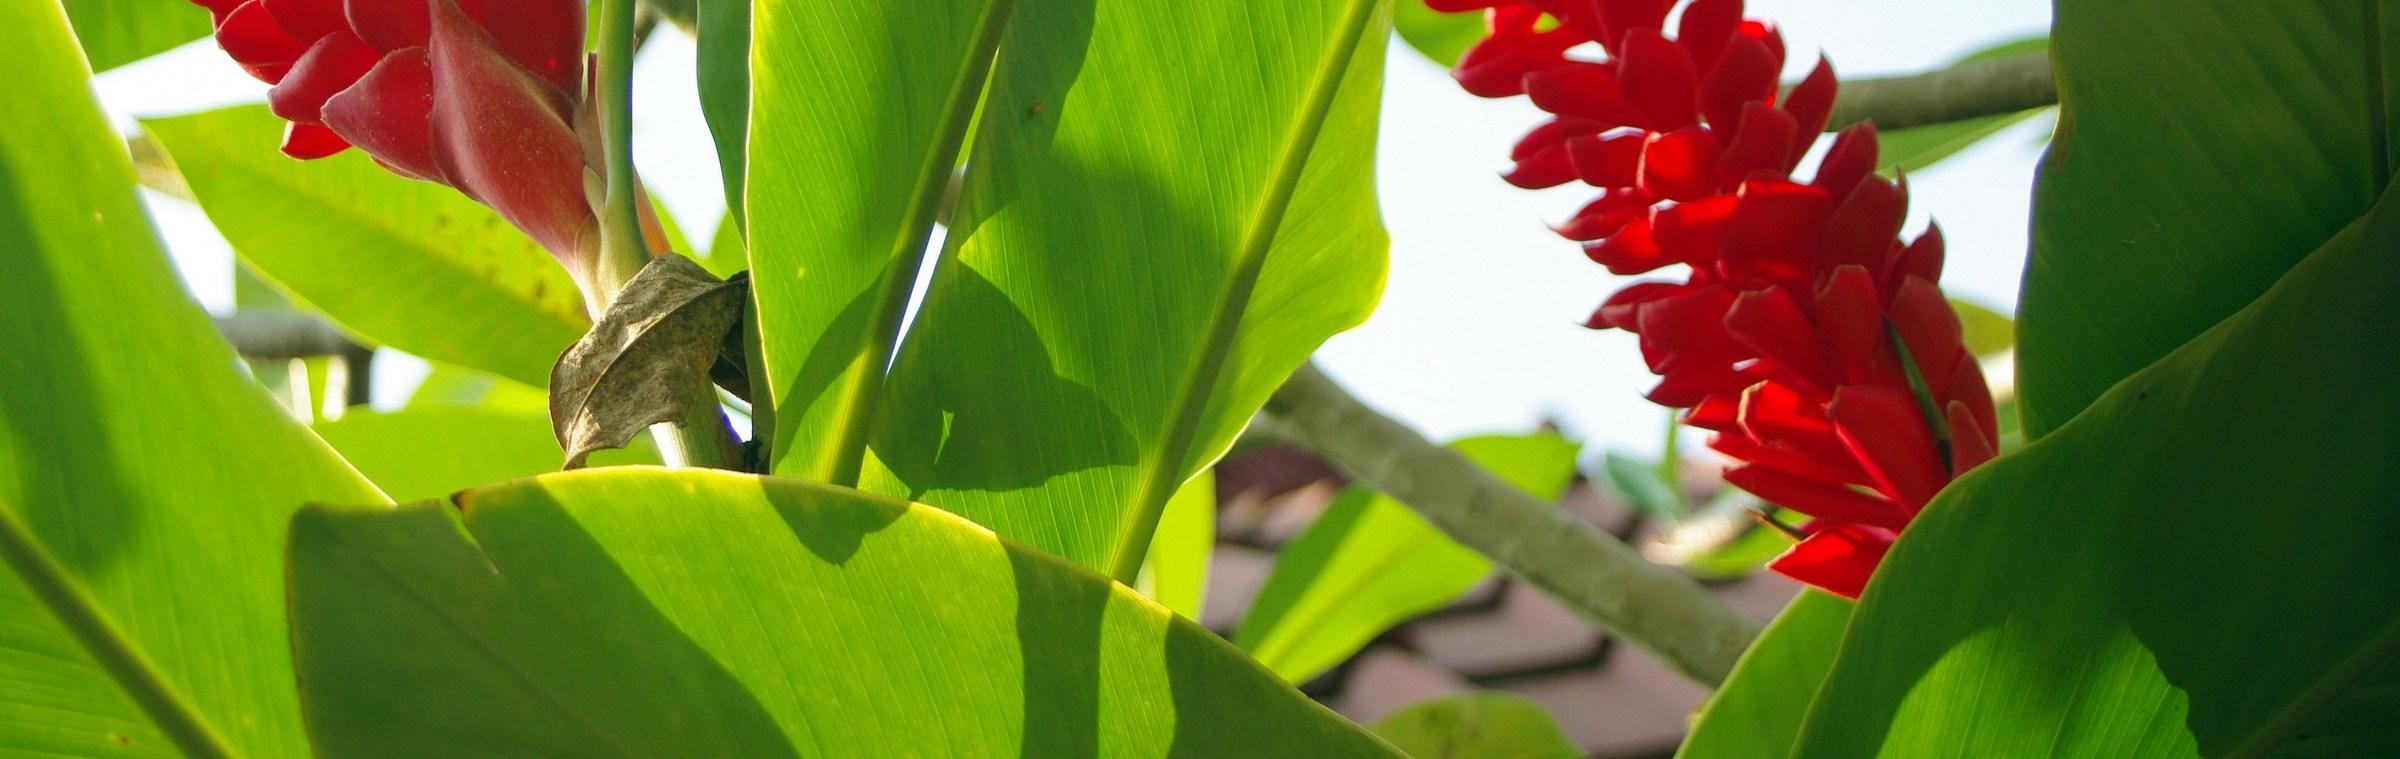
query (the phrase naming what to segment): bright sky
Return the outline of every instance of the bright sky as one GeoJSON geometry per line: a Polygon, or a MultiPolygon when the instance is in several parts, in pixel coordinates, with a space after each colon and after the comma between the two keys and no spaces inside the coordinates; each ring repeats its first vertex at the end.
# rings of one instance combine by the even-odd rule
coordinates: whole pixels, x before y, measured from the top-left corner
{"type": "MultiPolygon", "coordinates": [[[[1479,432],[1524,431],[1548,418],[1599,448],[1656,453],[1666,415],[1638,395],[1652,384],[1630,336],[1577,326],[1619,282],[1546,229],[1589,199],[1588,187],[1526,193],[1497,179],[1511,143],[1542,116],[1522,99],[1495,102],[1466,95],[1439,67],[1396,43],[1389,58],[1378,183],[1392,244],[1390,277],[1380,310],[1366,326],[1332,339],[1318,356],[1328,370],[1366,400],[1440,440],[1479,432]]],[[[2047,0],[1750,0],[1750,15],[1774,19],[1783,27],[1796,78],[1822,49],[1845,77],[1928,69],[1992,44],[2042,34],[2050,23],[2047,0]]],[[[2011,311],[2024,258],[2032,170],[2052,124],[2044,117],[2020,125],[1911,178],[1913,226],[1939,217],[1951,250],[1944,284],[1954,295],[2011,311]]],[[[644,177],[694,240],[705,244],[724,210],[714,158],[694,93],[691,42],[663,27],[636,67],[636,160],[644,177]]],[[[265,92],[205,40],[102,75],[96,85],[105,107],[130,132],[133,116],[186,112],[263,99],[265,92]]],[[[212,312],[232,305],[232,251],[195,206],[153,194],[152,212],[194,296],[212,312]]],[[[378,360],[377,406],[397,407],[426,370],[419,360],[378,360]]]]}

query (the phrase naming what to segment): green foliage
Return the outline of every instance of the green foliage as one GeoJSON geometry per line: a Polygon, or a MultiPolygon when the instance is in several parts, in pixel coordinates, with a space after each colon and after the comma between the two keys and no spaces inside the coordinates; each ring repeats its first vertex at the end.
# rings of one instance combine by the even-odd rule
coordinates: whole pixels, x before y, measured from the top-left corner
{"type": "MultiPolygon", "coordinates": [[[[904,307],[1001,31],[1006,27],[1014,0],[941,0],[937,2],[857,4],[838,14],[769,4],[755,21],[757,59],[750,75],[754,155],[746,210],[757,221],[748,231],[766,379],[777,412],[771,448],[776,473],[854,485],[904,307]]],[[[729,88],[717,87],[711,113],[728,110],[729,88]]],[[[718,123],[721,145],[733,133],[718,123]]],[[[711,47],[703,59],[726,54],[711,47]]]]}
{"type": "Polygon", "coordinates": [[[1615,451],[1609,451],[1604,454],[1602,464],[1603,473],[1610,488],[1629,502],[1637,512],[1653,518],[1674,519],[1681,517],[1682,501],[1676,490],[1677,485],[1668,481],[1658,463],[1646,461],[1615,451]]]}
{"type": "Polygon", "coordinates": [[[974,756],[1378,756],[1390,753],[1367,734],[1305,698],[1204,630],[1088,571],[1005,542],[948,513],[812,483],[716,472],[623,469],[583,471],[469,491],[455,501],[386,509],[310,508],[293,520],[292,571],[295,650],[313,741],[327,756],[444,755],[498,748],[519,755],[883,756],[923,754],[974,756]]]}
{"type": "MultiPolygon", "coordinates": [[[[697,87],[704,118],[716,145],[728,212],[725,226],[732,228],[738,240],[745,223],[745,179],[747,170],[751,85],[751,2],[747,0],[696,0],[697,87]]],[[[731,272],[712,265],[710,269],[721,276],[730,276],[731,272]]],[[[722,245],[712,247],[711,253],[723,259],[722,245]]]]}
{"type": "Polygon", "coordinates": [[[105,71],[208,36],[211,31],[210,13],[184,0],[63,0],[63,4],[92,71],[105,71]]]}
{"type": "Polygon", "coordinates": [[[1523,697],[1495,691],[1427,699],[1396,711],[1373,724],[1374,732],[1414,759],[1570,759],[1584,755],[1539,703],[1523,697]]]}
{"type": "MultiPolygon", "coordinates": [[[[1130,579],[1171,492],[1221,454],[1270,394],[1327,336],[1363,321],[1380,290],[1388,241],[1377,220],[1371,174],[1386,24],[1379,0],[1317,3],[1189,2],[1144,5],[1142,13],[1097,13],[1088,2],[1020,6],[1008,33],[944,253],[879,408],[864,487],[941,505],[1033,547],[1130,579]]],[[[806,472],[787,457],[778,472],[806,472]]]]}
{"type": "Polygon", "coordinates": [[[1988,307],[1960,298],[1952,298],[1949,303],[1961,321],[1962,329],[1962,340],[1971,353],[1979,357],[1986,357],[2005,352],[2015,347],[2015,323],[2010,318],[1988,307]]]}
{"type": "Polygon", "coordinates": [[[530,385],[543,386],[554,358],[590,326],[574,283],[552,257],[495,213],[445,186],[399,178],[356,151],[316,161],[294,161],[276,152],[283,124],[261,106],[243,106],[187,116],[145,120],[144,127],[166,149],[209,217],[246,263],[293,298],[368,340],[432,359],[495,373],[530,385]]]}
{"type": "MultiPolygon", "coordinates": [[[[1290,682],[1303,682],[1332,668],[1389,627],[1449,603],[1493,572],[1490,560],[1456,543],[1393,498],[1355,487],[1343,493],[1321,516],[1281,551],[1274,568],[1235,633],[1234,642],[1290,682]]],[[[1546,501],[1558,499],[1573,478],[1578,448],[1555,435],[1491,436],[1457,440],[1452,447],[1506,482],[1546,501]]]]}
{"type": "Polygon", "coordinates": [[[2026,432],[2037,439],[2072,418],[2109,388],[2249,303],[2318,245],[2367,209],[2387,182],[2390,131],[2379,83],[2386,54],[2375,47],[2377,15],[2394,15],[2373,0],[2319,3],[2306,13],[2272,2],[2187,3],[2170,0],[2068,0],[2058,3],[2053,41],[2063,112],[2035,188],[2031,253],[2019,309],[2019,387],[2026,432]]]}
{"type": "Polygon", "coordinates": [[[72,755],[301,755],[307,751],[294,694],[280,577],[285,520],[304,500],[373,501],[380,495],[248,381],[206,317],[190,302],[149,229],[126,150],[91,99],[85,68],[59,4],[1,3],[0,69],[11,73],[10,107],[0,110],[0,343],[11,357],[0,362],[0,564],[0,736],[0,753],[72,755]]]}
{"type": "Polygon", "coordinates": [[[1740,759],[1789,755],[1810,701],[1833,663],[1853,608],[1852,602],[1811,589],[1794,599],[1743,656],[1724,685],[1706,702],[1677,756],[1682,759],[1740,759]]]}
{"type": "Polygon", "coordinates": [[[1147,596],[1187,619],[1202,619],[1207,578],[1215,545],[1215,527],[1217,496],[1213,474],[1205,472],[1182,485],[1170,500],[1162,515],[1157,536],[1153,541],[1136,586],[1147,596]]]}
{"type": "MultiPolygon", "coordinates": [[[[536,394],[534,406],[514,408],[413,403],[408,409],[388,413],[355,409],[338,420],[314,424],[315,432],[392,499],[405,501],[435,499],[478,485],[532,476],[557,470],[563,457],[550,429],[550,421],[536,394]]],[[[636,438],[627,449],[594,453],[593,466],[659,463],[657,451],[647,438],[636,438]]]]}
{"type": "MultiPolygon", "coordinates": [[[[2399,491],[2400,363],[2356,358],[2400,354],[2400,323],[2389,318],[2389,284],[2400,279],[2400,201],[2388,198],[2304,260],[2259,300],[2113,388],[2069,424],[1952,484],[1911,526],[1870,584],[1802,734],[1799,756],[1915,756],[1968,744],[1996,754],[2253,756],[2277,747],[2309,749],[2316,737],[2303,728],[2321,712],[2342,713],[2347,691],[2400,647],[2400,572],[2392,571],[2400,540],[2391,494],[2399,491]]],[[[2386,729],[2361,736],[2389,754],[2400,734],[2386,729]]]]}

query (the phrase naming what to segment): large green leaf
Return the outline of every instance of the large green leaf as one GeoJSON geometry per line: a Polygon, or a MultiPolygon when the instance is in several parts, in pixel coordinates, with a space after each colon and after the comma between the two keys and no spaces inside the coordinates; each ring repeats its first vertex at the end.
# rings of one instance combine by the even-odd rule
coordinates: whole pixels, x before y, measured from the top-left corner
{"type": "Polygon", "coordinates": [[[262,106],[244,106],[186,116],[146,120],[144,126],[164,146],[212,221],[247,263],[299,301],[369,340],[432,359],[492,372],[536,386],[546,386],[550,364],[588,328],[583,302],[570,277],[546,252],[492,211],[443,186],[399,178],[356,151],[308,163],[289,159],[276,150],[283,124],[262,106]]]}
{"type": "Polygon", "coordinates": [[[1571,759],[1584,755],[1540,703],[1524,697],[1500,692],[1486,692],[1427,699],[1396,711],[1373,724],[1375,732],[1415,759],[1571,759]]]}
{"type": "MultiPolygon", "coordinates": [[[[727,216],[723,226],[732,228],[737,240],[746,221],[744,204],[751,89],[751,0],[699,0],[693,5],[697,16],[695,28],[697,88],[702,111],[715,145],[727,203],[727,216]]],[[[712,247],[711,255],[722,260],[728,255],[721,245],[712,247]]],[[[721,227],[719,240],[726,235],[721,227]]]]}
{"type": "MultiPolygon", "coordinates": [[[[2157,756],[2254,756],[2275,748],[2312,748],[2310,730],[2349,724],[2355,698],[2390,700],[2388,683],[2345,695],[2400,646],[2400,426],[2400,320],[2391,319],[2391,286],[2400,276],[2400,201],[2390,195],[2300,264],[2253,304],[2112,389],[2067,425],[1952,484],[1910,527],[1865,591],[1835,664],[1803,728],[1801,754],[1811,756],[1921,756],[1972,746],[1994,755],[2157,756]]],[[[2346,737],[2360,757],[2400,752],[2400,729],[2387,716],[2371,732],[2346,737]]]]}
{"type": "Polygon", "coordinates": [[[380,495],[240,374],[237,360],[171,272],[134,191],[134,173],[125,150],[90,96],[84,63],[58,3],[0,2],[0,67],[11,79],[9,107],[0,109],[0,389],[0,567],[0,721],[0,755],[302,755],[306,752],[292,679],[277,558],[287,516],[305,500],[372,501],[380,495]]]}
{"type": "Polygon", "coordinates": [[[1686,759],[1741,759],[1788,756],[1800,729],[1808,705],[1833,663],[1854,605],[1849,601],[1811,589],[1796,597],[1745,652],[1726,681],[1704,704],[1693,728],[1676,756],[1686,759]]]}
{"type": "Polygon", "coordinates": [[[1205,630],[1090,572],[1015,545],[948,513],[813,483],[719,472],[613,469],[544,476],[393,511],[311,508],[294,519],[291,558],[295,648],[312,739],[327,756],[447,756],[469,751],[546,756],[1363,756],[1389,753],[1367,734],[1282,683],[1205,630]]]}
{"type": "Polygon", "coordinates": [[[1153,542],[1136,585],[1145,595],[1188,619],[1202,619],[1208,574],[1215,545],[1215,526],[1217,495],[1213,474],[1205,473],[1187,482],[1169,502],[1161,519],[1158,537],[1153,542]]]}
{"type": "MultiPolygon", "coordinates": [[[[1492,572],[1490,560],[1458,544],[1395,499],[1355,486],[1345,492],[1314,522],[1280,552],[1273,570],[1237,629],[1234,641],[1290,682],[1304,682],[1340,663],[1389,627],[1449,603],[1492,572]]],[[[1578,447],[1554,435],[1476,437],[1456,441],[1450,446],[1509,483],[1545,501],[1558,499],[1574,476],[1578,447]]]]}
{"type": "Polygon", "coordinates": [[[2027,434],[2037,438],[2075,416],[2102,392],[2250,302],[2300,259],[2371,205],[2390,175],[2377,31],[2381,0],[2324,0],[2302,8],[2272,0],[2191,3],[2181,0],[2059,0],[2052,41],[2063,112],[2036,186],[2031,250],[2020,304],[2018,382],[2027,434]]]}
{"type": "Polygon", "coordinates": [[[776,410],[771,452],[776,472],[840,484],[855,484],[875,404],[927,241],[1013,0],[936,0],[908,3],[852,3],[833,10],[814,4],[763,0],[755,6],[750,132],[749,244],[767,382],[776,410]]]}
{"type": "MultiPolygon", "coordinates": [[[[351,411],[337,420],[314,425],[315,432],[395,501],[435,499],[475,486],[557,471],[565,460],[544,407],[514,408],[491,406],[416,404],[396,412],[351,411]]],[[[637,436],[624,448],[595,452],[589,463],[594,466],[660,463],[658,453],[648,436],[637,436]]]]}
{"type": "Polygon", "coordinates": [[[93,71],[104,71],[208,36],[212,30],[209,12],[185,0],[63,0],[63,4],[93,71]]]}
{"type": "Polygon", "coordinates": [[[1387,26],[1383,0],[1256,3],[1211,0],[1164,3],[1047,2],[1020,7],[997,68],[951,230],[920,314],[892,371],[864,481],[873,489],[935,503],[1043,550],[1130,580],[1168,496],[1224,451],[1276,387],[1327,337],[1365,319],[1380,292],[1388,241],[1376,214],[1372,168],[1387,26]]]}

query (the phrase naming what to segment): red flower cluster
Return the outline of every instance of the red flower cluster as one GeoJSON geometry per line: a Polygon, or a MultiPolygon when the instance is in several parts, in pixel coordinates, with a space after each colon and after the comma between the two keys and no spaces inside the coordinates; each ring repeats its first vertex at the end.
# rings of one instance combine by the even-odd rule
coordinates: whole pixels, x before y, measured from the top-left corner
{"type": "Polygon", "coordinates": [[[214,14],[216,39],[224,50],[256,78],[274,85],[268,99],[273,112],[290,122],[281,150],[294,158],[311,159],[333,155],[354,145],[397,174],[449,185],[499,212],[576,271],[585,246],[596,245],[596,221],[586,190],[586,168],[599,166],[597,146],[577,135],[596,135],[587,103],[584,0],[193,0],[214,14]]]}
{"type": "Polygon", "coordinates": [[[1643,281],[1608,297],[1588,325],[1637,333],[1646,362],[1663,380],[1648,396],[1660,404],[1689,409],[1685,422],[1712,431],[1711,447],[1742,462],[1725,473],[1729,482],[1813,518],[1801,543],[1769,565],[1790,577],[1854,599],[1900,529],[1953,477],[1993,457],[1998,441],[1993,404],[1978,363],[1961,341],[1961,326],[1937,285],[1944,253],[1937,229],[1905,245],[1898,237],[1906,213],[1906,186],[1876,177],[1877,141],[1871,124],[1844,130],[1809,183],[1789,176],[1826,125],[1837,85],[1825,60],[1783,99],[1776,94],[1785,51],[1779,34],[1764,22],[1742,19],[1742,0],[1696,0],[1683,9],[1674,39],[1663,28],[1677,0],[1426,0],[1436,11],[1486,10],[1491,34],[1463,58],[1453,74],[1469,92],[1492,98],[1524,94],[1555,117],[1518,142],[1506,180],[1529,189],[1583,180],[1603,193],[1557,230],[1614,273],[1635,276],[1680,263],[1690,270],[1684,281],[1643,281]],[[1586,61],[1568,53],[1586,42],[1598,42],[1606,58],[1586,61]]]}

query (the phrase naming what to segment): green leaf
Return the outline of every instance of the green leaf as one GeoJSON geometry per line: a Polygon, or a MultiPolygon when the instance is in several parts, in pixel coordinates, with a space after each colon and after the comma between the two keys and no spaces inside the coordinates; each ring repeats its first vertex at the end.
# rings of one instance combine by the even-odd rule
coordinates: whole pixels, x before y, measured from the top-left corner
{"type": "Polygon", "coordinates": [[[60,4],[0,2],[1,69],[10,73],[10,106],[0,109],[0,348],[0,562],[0,751],[30,755],[304,755],[307,751],[294,692],[277,557],[288,516],[305,500],[373,501],[380,495],[243,376],[236,357],[184,291],[150,229],[125,147],[91,98],[85,66],[60,4]]]}
{"type": "Polygon", "coordinates": [[[547,419],[547,391],[487,373],[434,361],[429,373],[411,395],[407,408],[427,407],[472,406],[537,412],[547,419]]]}
{"type": "Polygon", "coordinates": [[[105,71],[208,36],[212,30],[209,12],[184,0],[62,0],[92,71],[105,71]]]}
{"type": "MultiPolygon", "coordinates": [[[[315,432],[388,495],[398,500],[435,499],[475,486],[557,471],[562,455],[551,433],[549,417],[539,406],[515,409],[490,407],[415,404],[396,412],[351,411],[338,420],[314,425],[315,432]]],[[[658,454],[647,438],[637,438],[625,449],[598,452],[591,459],[594,466],[659,463],[658,454]]]]}
{"type": "Polygon", "coordinates": [[[1657,464],[1636,459],[1614,451],[1607,451],[1603,457],[1603,470],[1610,487],[1634,506],[1637,511],[1654,518],[1674,519],[1679,517],[1681,509],[1673,485],[1665,481],[1657,464]]]}
{"type": "MultiPolygon", "coordinates": [[[[696,54],[697,88],[703,116],[714,140],[727,202],[726,226],[731,226],[737,239],[745,224],[745,184],[751,89],[751,0],[697,0],[696,5],[696,54]]],[[[722,276],[732,275],[713,266],[711,270],[722,276]]]]}
{"type": "Polygon", "coordinates": [[[1809,703],[1833,663],[1854,605],[1849,601],[1809,588],[1796,597],[1767,628],[1736,664],[1726,682],[1703,705],[1693,729],[1676,755],[1682,759],[1739,759],[1789,755],[1809,703]]]}
{"type": "Polygon", "coordinates": [[[1584,755],[1541,704],[1525,697],[1499,692],[1482,692],[1423,700],[1391,713],[1373,725],[1374,732],[1414,759],[1570,759],[1584,755]]]}
{"type": "Polygon", "coordinates": [[[547,756],[895,756],[1388,756],[1370,736],[1277,680],[1205,630],[1081,568],[1008,543],[952,514],[813,483],[699,470],[590,470],[501,485],[395,511],[311,507],[293,520],[291,560],[295,648],[312,739],[325,756],[453,755],[474,751],[547,756]]]}
{"type": "Polygon", "coordinates": [[[1176,487],[1220,456],[1269,395],[1326,337],[1363,321],[1380,292],[1388,240],[1378,221],[1371,172],[1387,28],[1381,0],[1257,4],[1211,0],[1144,4],[1140,13],[1097,12],[1091,3],[1028,3],[1011,25],[941,262],[889,381],[863,482],[871,489],[933,502],[1035,547],[1130,580],[1167,500],[1176,487]]]}
{"type": "MultiPolygon", "coordinates": [[[[2307,749],[2311,720],[2348,710],[2346,692],[2400,649],[2400,517],[2392,494],[2400,491],[2400,361],[2400,322],[2390,318],[2390,283],[2400,281],[2400,202],[2390,196],[2301,263],[2256,302],[2112,389],[2066,426],[1956,481],[1911,525],[1868,586],[1833,670],[1813,705],[1802,735],[1802,756],[1923,755],[1970,745],[1994,755],[2255,756],[2276,748],[2307,749]]],[[[2377,738],[2387,753],[2400,742],[2387,719],[2377,738]]]]}
{"type": "Polygon", "coordinates": [[[368,340],[431,359],[488,371],[532,385],[545,386],[551,362],[589,327],[582,299],[568,275],[547,253],[493,212],[444,186],[400,178],[357,151],[309,162],[291,160],[275,150],[284,124],[261,106],[244,106],[179,117],[145,120],[144,127],[163,145],[212,221],[246,262],[293,298],[368,340]]]}
{"type": "Polygon", "coordinates": [[[2367,208],[2390,177],[2377,37],[2377,0],[2313,3],[2305,13],[2275,2],[2188,3],[2175,0],[2060,0],[2052,35],[2063,114],[2035,186],[2031,253],[2020,303],[2018,383],[2027,434],[2038,439],[2077,414],[2107,389],[2249,303],[2303,257],[2367,208]]]}
{"type": "MultiPolygon", "coordinates": [[[[1303,682],[1333,667],[1391,626],[1448,604],[1493,571],[1490,560],[1456,543],[1400,502],[1361,488],[1350,488],[1282,551],[1254,603],[1236,630],[1234,641],[1290,682],[1303,682]]],[[[1557,499],[1572,480],[1577,447],[1553,435],[1470,437],[1450,446],[1510,484],[1545,500],[1557,499]]]]}
{"type": "Polygon", "coordinates": [[[1426,6],[1423,0],[1394,0],[1393,27],[1400,38],[1416,51],[1445,68],[1454,67],[1465,53],[1486,35],[1485,12],[1451,13],[1437,12],[1426,6]]]}
{"type": "Polygon", "coordinates": [[[1208,574],[1215,545],[1216,493],[1214,474],[1204,472],[1179,488],[1162,515],[1158,537],[1152,543],[1137,585],[1146,596],[1188,619],[1202,620],[1208,574]]]}
{"type": "Polygon", "coordinates": [[[855,483],[878,396],[929,235],[1014,0],[931,0],[908,3],[861,3],[836,14],[770,4],[756,19],[751,116],[756,153],[750,171],[748,236],[767,381],[776,415],[770,455],[777,473],[846,485],[855,483]]]}

